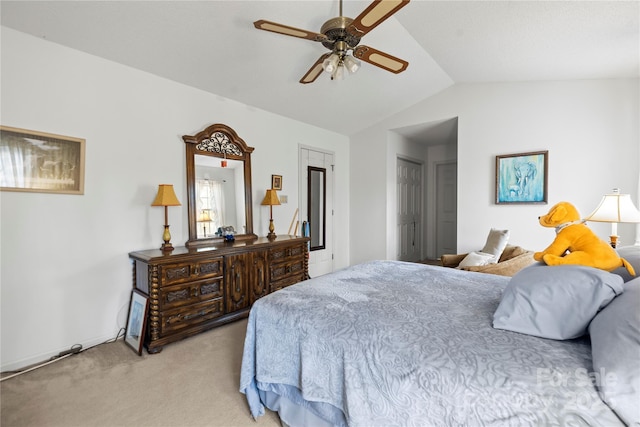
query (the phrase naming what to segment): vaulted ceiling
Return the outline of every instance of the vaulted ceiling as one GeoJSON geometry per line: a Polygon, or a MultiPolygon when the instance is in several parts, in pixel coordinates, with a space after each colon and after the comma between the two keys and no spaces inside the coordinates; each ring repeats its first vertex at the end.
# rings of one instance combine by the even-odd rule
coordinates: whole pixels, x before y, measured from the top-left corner
{"type": "MultiPolygon", "coordinates": [[[[365,36],[362,43],[406,60],[411,64],[406,71],[396,75],[365,63],[358,72],[342,81],[332,81],[325,72],[312,84],[303,85],[297,82],[321,55],[328,52],[320,43],[254,29],[253,22],[260,18],[319,33],[324,21],[339,15],[339,0],[305,1],[244,0],[222,1],[4,1],[0,3],[1,25],[23,32],[287,117],[347,135],[357,132],[457,83],[616,78],[640,78],[640,1],[445,1],[414,0],[365,36]]],[[[354,18],[369,5],[368,1],[344,0],[343,15],[354,18]]]]}

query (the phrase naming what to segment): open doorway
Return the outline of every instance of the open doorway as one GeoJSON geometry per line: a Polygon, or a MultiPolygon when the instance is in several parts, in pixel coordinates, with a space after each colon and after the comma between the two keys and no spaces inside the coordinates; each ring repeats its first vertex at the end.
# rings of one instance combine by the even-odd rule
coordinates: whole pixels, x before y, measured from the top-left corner
{"type": "MultiPolygon", "coordinates": [[[[422,190],[422,221],[416,228],[421,228],[421,259],[438,259],[443,253],[455,253],[457,246],[457,150],[458,118],[452,118],[397,129],[393,129],[402,139],[403,150],[413,146],[412,152],[422,152],[424,176],[422,190]]],[[[400,227],[396,227],[396,240],[400,246],[400,227]]],[[[397,251],[399,255],[401,248],[399,245],[397,251]]],[[[396,203],[400,200],[399,194],[396,203]]]]}

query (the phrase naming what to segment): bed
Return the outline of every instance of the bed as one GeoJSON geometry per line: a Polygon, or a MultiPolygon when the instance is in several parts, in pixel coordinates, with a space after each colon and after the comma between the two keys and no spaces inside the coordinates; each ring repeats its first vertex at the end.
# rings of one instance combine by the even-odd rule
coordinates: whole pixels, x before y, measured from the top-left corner
{"type": "Polygon", "coordinates": [[[600,395],[594,381],[590,339],[588,335],[573,339],[555,340],[493,328],[493,319],[509,277],[396,261],[371,261],[296,284],[260,299],[253,305],[248,321],[241,371],[240,391],[245,394],[251,413],[256,418],[264,414],[265,407],[278,412],[284,425],[297,426],[477,426],[570,425],[615,426],[625,425],[600,395]]]}

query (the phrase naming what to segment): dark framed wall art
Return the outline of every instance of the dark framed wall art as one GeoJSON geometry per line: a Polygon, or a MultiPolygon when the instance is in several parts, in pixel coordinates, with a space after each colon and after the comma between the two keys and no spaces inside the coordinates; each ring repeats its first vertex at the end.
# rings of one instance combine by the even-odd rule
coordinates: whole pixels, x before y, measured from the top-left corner
{"type": "Polygon", "coordinates": [[[281,189],[282,191],[282,176],[280,175],[272,175],[272,189],[280,191],[281,189]]]}
{"type": "Polygon", "coordinates": [[[546,204],[548,195],[548,151],[531,152],[496,156],[496,204],[546,204]]]}
{"type": "Polygon", "coordinates": [[[84,186],[85,140],[83,139],[3,126],[0,126],[0,181],[0,190],[9,191],[39,192],[69,194],[84,194],[84,186]]]}

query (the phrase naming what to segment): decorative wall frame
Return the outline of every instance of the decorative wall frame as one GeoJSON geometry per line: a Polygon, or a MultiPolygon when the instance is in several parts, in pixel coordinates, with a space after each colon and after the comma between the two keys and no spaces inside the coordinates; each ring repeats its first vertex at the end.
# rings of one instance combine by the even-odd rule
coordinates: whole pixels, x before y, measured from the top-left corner
{"type": "Polygon", "coordinates": [[[130,346],[138,355],[141,355],[143,346],[146,327],[146,323],[148,307],[148,297],[140,291],[133,289],[130,304],[126,330],[124,339],[126,344],[130,346]]]}
{"type": "Polygon", "coordinates": [[[548,196],[548,151],[533,152],[496,156],[496,204],[546,204],[548,196]]]}
{"type": "Polygon", "coordinates": [[[282,190],[282,176],[280,175],[272,175],[272,189],[277,190],[282,190]]]}
{"type": "Polygon", "coordinates": [[[67,194],[84,194],[85,139],[84,139],[4,126],[0,126],[0,168],[2,172],[0,176],[0,190],[7,191],[41,192],[67,194]]]}

